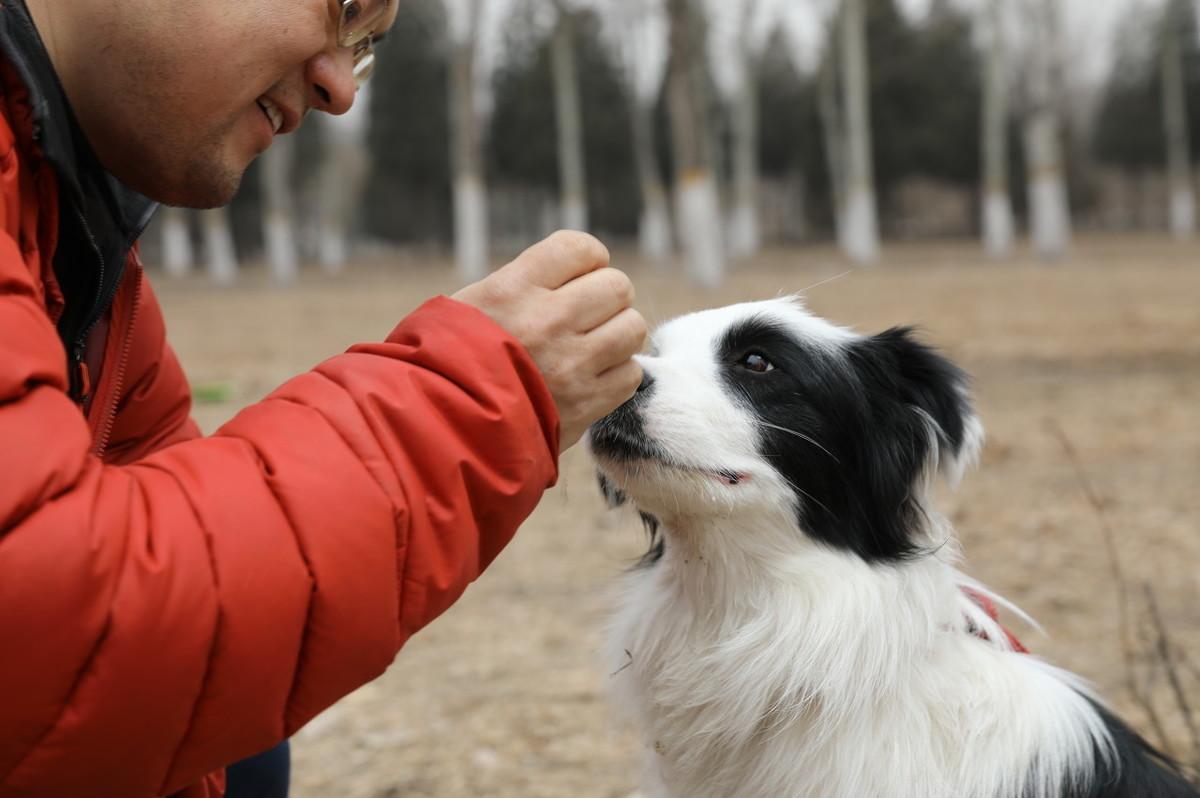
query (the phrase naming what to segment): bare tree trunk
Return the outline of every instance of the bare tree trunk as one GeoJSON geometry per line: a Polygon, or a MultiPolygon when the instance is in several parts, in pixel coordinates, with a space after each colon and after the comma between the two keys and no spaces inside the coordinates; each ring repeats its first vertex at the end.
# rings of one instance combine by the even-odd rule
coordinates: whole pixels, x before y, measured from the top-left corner
{"type": "Polygon", "coordinates": [[[163,212],[162,241],[164,271],[171,277],[182,277],[190,272],[194,263],[194,256],[189,223],[189,211],[175,207],[166,207],[163,212]]]}
{"type": "Polygon", "coordinates": [[[552,40],[552,69],[555,93],[560,183],[561,222],[563,227],[580,231],[588,229],[588,215],[583,126],[579,90],[579,81],[574,51],[575,15],[561,0],[557,2],[558,18],[552,40]]]}
{"type": "Polygon", "coordinates": [[[236,280],[238,265],[235,247],[227,209],[223,207],[200,211],[203,225],[209,277],[217,285],[230,285],[236,280]]]}
{"type": "Polygon", "coordinates": [[[452,43],[450,102],[452,149],[456,263],[459,280],[472,283],[486,276],[488,269],[488,220],[487,197],[483,168],[482,135],[482,122],[476,100],[475,64],[481,13],[481,0],[469,0],[469,19],[465,36],[452,43]]]}
{"type": "Polygon", "coordinates": [[[874,181],[865,21],[863,0],[845,0],[842,12],[842,53],[844,74],[845,118],[847,140],[844,220],[846,252],[850,258],[860,263],[869,263],[877,260],[879,253],[879,239],[874,181]]]}
{"type": "Polygon", "coordinates": [[[1031,57],[1030,107],[1025,122],[1025,145],[1031,233],[1035,250],[1040,257],[1052,259],[1061,257],[1069,247],[1071,234],[1070,212],[1066,188],[1059,106],[1060,102],[1057,63],[1060,43],[1059,28],[1060,8],[1058,0],[1036,0],[1035,14],[1039,17],[1034,26],[1035,45],[1031,57]]]}
{"type": "Polygon", "coordinates": [[[751,45],[751,28],[758,5],[757,0],[745,0],[740,39],[738,43],[741,83],[732,104],[732,126],[734,146],[733,171],[734,205],[730,227],[730,253],[735,257],[751,257],[762,248],[758,209],[759,189],[759,99],[758,94],[759,60],[751,45]]]}
{"type": "Polygon", "coordinates": [[[642,210],[639,225],[639,243],[642,254],[651,260],[662,261],[670,255],[672,245],[669,206],[655,145],[654,128],[654,105],[639,100],[631,87],[629,102],[633,134],[633,141],[642,199],[642,210]]]}
{"type": "Polygon", "coordinates": [[[1164,122],[1166,137],[1168,179],[1170,190],[1170,219],[1171,231],[1176,238],[1184,240],[1194,238],[1196,222],[1195,194],[1191,176],[1190,143],[1182,46],[1184,9],[1181,0],[1168,0],[1163,26],[1162,71],[1164,122]]]}
{"type": "Polygon", "coordinates": [[[268,268],[274,281],[281,284],[288,284],[295,280],[298,269],[298,254],[295,234],[293,197],[291,177],[295,154],[295,143],[292,137],[286,136],[278,139],[262,157],[263,217],[265,243],[268,268]]]}
{"type": "Polygon", "coordinates": [[[370,115],[370,83],[358,89],[358,95],[350,111],[340,116],[321,115],[324,136],[322,162],[319,172],[319,228],[318,249],[320,261],[325,271],[335,274],[344,268],[350,254],[350,239],[362,202],[362,194],[369,164],[367,143],[370,115]]]}
{"type": "Polygon", "coordinates": [[[1001,14],[1001,0],[989,0],[987,8],[989,24],[983,106],[983,140],[982,144],[984,169],[982,221],[985,250],[991,258],[1005,258],[1011,254],[1014,240],[1014,220],[1008,180],[1008,150],[1007,131],[1009,112],[1006,52],[1001,14]]]}
{"type": "Polygon", "coordinates": [[[659,7],[656,3],[626,0],[612,5],[611,23],[614,29],[609,33],[609,46],[622,67],[621,87],[629,110],[633,149],[642,203],[639,224],[639,243],[641,254],[649,260],[661,264],[670,256],[673,244],[669,201],[657,152],[656,125],[656,109],[663,82],[663,64],[647,56],[645,44],[648,33],[653,29],[659,7]]]}
{"type": "Polygon", "coordinates": [[[704,55],[703,24],[691,0],[666,0],[670,29],[670,63],[668,69],[668,101],[671,120],[673,148],[675,157],[678,231],[690,275],[699,285],[717,288],[725,279],[725,258],[718,193],[705,131],[710,121],[705,109],[698,78],[699,64],[704,55]]]}
{"type": "Polygon", "coordinates": [[[821,63],[818,78],[818,109],[822,127],[836,238],[842,248],[846,249],[846,226],[843,218],[846,192],[845,180],[844,126],[838,99],[838,56],[834,38],[832,35],[821,63]]]}

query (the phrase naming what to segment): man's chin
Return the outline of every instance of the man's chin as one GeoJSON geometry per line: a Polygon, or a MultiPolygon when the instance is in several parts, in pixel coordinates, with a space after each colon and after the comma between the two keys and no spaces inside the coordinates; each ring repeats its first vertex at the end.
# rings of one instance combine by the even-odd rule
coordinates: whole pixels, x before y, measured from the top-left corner
{"type": "Polygon", "coordinates": [[[118,178],[132,189],[157,202],[170,206],[200,209],[209,209],[227,205],[234,198],[241,184],[245,168],[238,170],[225,163],[210,162],[193,163],[173,175],[159,171],[151,173],[140,171],[130,175],[116,174],[118,178]]]}
{"type": "Polygon", "coordinates": [[[190,172],[185,180],[155,188],[155,193],[143,192],[151,198],[168,205],[198,209],[207,209],[225,206],[230,203],[240,188],[243,172],[213,168],[200,173],[190,172]]]}

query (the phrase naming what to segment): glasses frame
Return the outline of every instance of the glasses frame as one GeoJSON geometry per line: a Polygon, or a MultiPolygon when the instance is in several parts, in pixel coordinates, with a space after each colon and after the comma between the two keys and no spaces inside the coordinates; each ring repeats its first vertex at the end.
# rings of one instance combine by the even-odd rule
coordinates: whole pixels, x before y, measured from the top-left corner
{"type": "Polygon", "coordinates": [[[363,14],[364,0],[335,0],[337,11],[337,46],[352,50],[353,66],[353,74],[356,87],[361,88],[373,73],[376,61],[374,46],[378,38],[376,28],[391,6],[391,0],[376,0],[365,12],[365,19],[358,16],[350,17],[356,10],[359,15],[363,14]]]}

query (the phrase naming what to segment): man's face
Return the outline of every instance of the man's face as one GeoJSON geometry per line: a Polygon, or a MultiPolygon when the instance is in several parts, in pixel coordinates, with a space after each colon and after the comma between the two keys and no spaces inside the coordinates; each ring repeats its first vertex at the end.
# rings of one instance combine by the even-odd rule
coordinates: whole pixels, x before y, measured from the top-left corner
{"type": "MultiPolygon", "coordinates": [[[[211,207],[229,202],[250,162],[269,147],[275,135],[292,131],[310,108],[340,115],[350,107],[355,93],[351,52],[335,47],[336,25],[330,0],[132,0],[89,2],[94,29],[73,34],[69,48],[53,42],[54,30],[46,37],[57,54],[56,64],[81,125],[105,167],[125,183],[158,201],[192,207],[211,207]]],[[[380,27],[391,25],[395,1],[380,27]]]]}

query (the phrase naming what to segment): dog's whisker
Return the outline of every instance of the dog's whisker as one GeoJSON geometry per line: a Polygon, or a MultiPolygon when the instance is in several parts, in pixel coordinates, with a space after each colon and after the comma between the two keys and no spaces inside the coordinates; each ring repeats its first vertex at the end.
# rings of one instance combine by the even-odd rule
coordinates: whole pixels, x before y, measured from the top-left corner
{"type": "Polygon", "coordinates": [[[855,270],[851,269],[825,279],[798,291],[797,294],[805,294],[815,289],[839,280],[853,273],[855,270]]]}
{"type": "Polygon", "coordinates": [[[819,449],[840,465],[841,461],[828,448],[812,437],[798,431],[764,421],[758,420],[759,425],[768,428],[773,429],[793,435],[811,444],[819,449]]]}
{"type": "Polygon", "coordinates": [[[830,515],[834,515],[832,510],[809,493],[796,485],[793,481],[789,480],[788,483],[791,488],[818,506],[830,515]]]}

